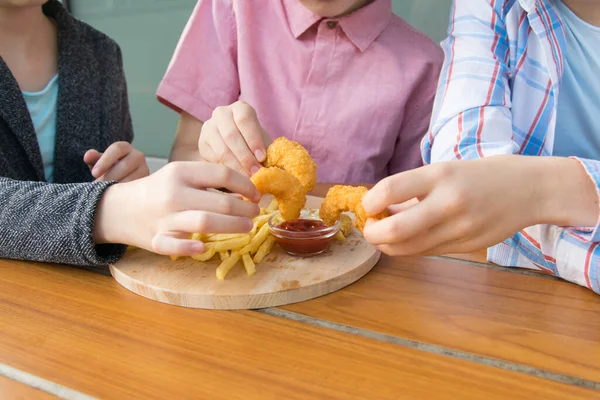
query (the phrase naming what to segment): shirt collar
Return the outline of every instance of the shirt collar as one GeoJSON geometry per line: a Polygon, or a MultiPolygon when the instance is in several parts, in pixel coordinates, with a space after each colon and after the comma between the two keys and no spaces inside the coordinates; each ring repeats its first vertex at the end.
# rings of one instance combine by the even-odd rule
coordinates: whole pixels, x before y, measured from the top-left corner
{"type": "Polygon", "coordinates": [[[544,0],[518,0],[519,3],[524,10],[528,13],[535,9],[535,8],[538,2],[539,3],[544,2],[544,0]]]}
{"type": "Polygon", "coordinates": [[[313,13],[301,4],[299,0],[283,0],[284,8],[287,20],[293,35],[297,39],[317,22],[321,19],[321,17],[313,13]]]}
{"type": "MultiPolygon", "coordinates": [[[[357,48],[361,51],[365,51],[379,36],[390,22],[392,15],[392,5],[391,0],[374,0],[373,2],[354,12],[338,19],[340,25],[343,31],[357,48]]],[[[283,0],[287,19],[292,33],[297,39],[308,30],[317,22],[324,18],[313,13],[302,5],[299,0],[283,0]]]]}

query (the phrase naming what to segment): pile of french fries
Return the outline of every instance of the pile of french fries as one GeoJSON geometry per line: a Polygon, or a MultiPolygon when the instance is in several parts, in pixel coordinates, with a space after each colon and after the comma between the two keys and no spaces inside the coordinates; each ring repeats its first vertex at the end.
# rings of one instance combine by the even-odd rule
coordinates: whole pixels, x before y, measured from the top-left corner
{"type": "MultiPolygon", "coordinates": [[[[223,281],[231,269],[241,260],[248,276],[256,274],[256,265],[261,263],[264,258],[269,254],[275,244],[275,239],[270,233],[268,221],[278,210],[277,203],[274,199],[266,209],[261,208],[260,215],[253,219],[254,224],[252,229],[249,233],[241,234],[207,234],[195,233],[191,235],[191,239],[205,242],[206,252],[190,257],[201,262],[210,261],[218,255],[221,261],[216,271],[216,278],[223,281]]],[[[340,230],[335,238],[343,242],[353,229],[352,219],[343,213],[340,217],[340,230]]],[[[173,261],[177,260],[178,256],[170,256],[173,261]]]]}
{"type": "MultiPolygon", "coordinates": [[[[216,270],[216,275],[217,279],[224,280],[230,270],[241,260],[248,276],[253,276],[256,272],[256,265],[260,263],[270,252],[275,244],[275,239],[270,233],[268,222],[278,209],[277,203],[274,199],[266,209],[261,209],[261,214],[253,219],[254,224],[252,229],[249,233],[241,234],[208,234],[194,233],[191,237],[192,240],[200,240],[204,242],[206,249],[204,253],[192,256],[194,260],[204,262],[209,261],[218,255],[222,261],[216,270]]],[[[171,256],[171,260],[177,260],[178,256],[171,256]]]]}

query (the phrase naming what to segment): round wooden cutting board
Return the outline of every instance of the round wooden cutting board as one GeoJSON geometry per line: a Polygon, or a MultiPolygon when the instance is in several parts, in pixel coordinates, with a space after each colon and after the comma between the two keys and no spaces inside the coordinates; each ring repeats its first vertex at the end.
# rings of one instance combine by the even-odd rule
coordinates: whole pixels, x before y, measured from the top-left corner
{"type": "MultiPolygon", "coordinates": [[[[139,249],[130,250],[119,262],[110,267],[111,272],[116,281],[126,288],[144,297],[165,303],[187,307],[211,309],[253,309],[271,307],[304,301],[334,292],[356,281],[368,273],[379,260],[380,254],[356,230],[343,242],[335,240],[327,251],[319,256],[304,258],[290,256],[278,246],[256,267],[256,274],[251,277],[247,276],[241,262],[229,272],[224,281],[219,281],[214,274],[221,261],[217,257],[211,262],[199,262],[187,257],[172,261],[169,257],[158,255],[139,249]]],[[[323,199],[309,196],[307,200],[307,207],[318,208],[323,199]]],[[[264,198],[262,204],[268,204],[270,199],[264,198]]]]}

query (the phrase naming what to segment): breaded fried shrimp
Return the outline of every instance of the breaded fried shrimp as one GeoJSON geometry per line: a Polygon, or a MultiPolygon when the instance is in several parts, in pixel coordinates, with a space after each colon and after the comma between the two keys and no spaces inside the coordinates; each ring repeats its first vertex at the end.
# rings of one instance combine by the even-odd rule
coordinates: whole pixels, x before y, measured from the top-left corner
{"type": "Polygon", "coordinates": [[[381,219],[388,216],[387,212],[383,212],[375,216],[368,216],[365,211],[362,205],[362,200],[364,196],[369,190],[363,186],[358,187],[337,185],[330,188],[320,208],[320,217],[327,226],[331,226],[339,220],[341,212],[353,212],[356,218],[354,223],[356,228],[362,232],[368,218],[381,219]]]}
{"type": "Polygon", "coordinates": [[[296,177],[288,172],[276,167],[266,168],[263,167],[250,178],[258,190],[263,194],[269,194],[273,195],[278,204],[281,216],[285,221],[292,221],[298,219],[306,202],[306,196],[305,189],[296,177]]]}
{"type": "Polygon", "coordinates": [[[298,143],[290,140],[285,137],[279,137],[268,147],[265,165],[267,167],[278,167],[290,173],[296,177],[304,187],[306,193],[312,191],[316,182],[317,178],[316,172],[317,168],[316,164],[311,157],[305,148],[298,143]]]}

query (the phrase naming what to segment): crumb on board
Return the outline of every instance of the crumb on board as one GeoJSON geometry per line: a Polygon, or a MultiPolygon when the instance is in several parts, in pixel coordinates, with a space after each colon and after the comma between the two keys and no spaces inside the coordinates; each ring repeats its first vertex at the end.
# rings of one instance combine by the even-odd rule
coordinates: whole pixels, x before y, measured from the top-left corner
{"type": "Polygon", "coordinates": [[[300,282],[297,280],[287,280],[281,282],[281,287],[283,290],[287,290],[300,288],[300,282]]]}

